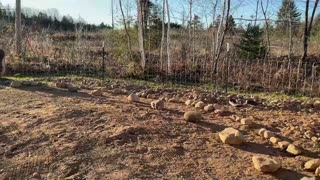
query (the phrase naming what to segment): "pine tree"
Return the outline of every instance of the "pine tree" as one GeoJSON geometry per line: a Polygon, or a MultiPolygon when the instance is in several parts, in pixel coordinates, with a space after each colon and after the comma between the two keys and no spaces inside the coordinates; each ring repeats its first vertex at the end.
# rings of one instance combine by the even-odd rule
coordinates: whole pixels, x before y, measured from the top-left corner
{"type": "Polygon", "coordinates": [[[227,32],[231,34],[234,34],[234,32],[236,29],[236,24],[234,19],[232,15],[230,15],[228,19],[228,27],[227,32]]]}
{"type": "Polygon", "coordinates": [[[240,43],[240,54],[242,57],[251,59],[255,58],[259,58],[264,57],[264,56],[266,52],[266,48],[263,43],[263,32],[261,28],[257,25],[255,26],[251,24],[248,24],[246,31],[244,33],[241,38],[240,43]]]}
{"type": "Polygon", "coordinates": [[[298,25],[300,24],[301,16],[301,14],[298,9],[296,5],[294,0],[282,0],[282,4],[277,14],[278,18],[278,20],[276,23],[278,31],[279,30],[284,33],[286,32],[287,28],[288,26],[289,28],[290,16],[293,28],[293,32],[297,32],[298,28],[299,29],[298,25]]]}

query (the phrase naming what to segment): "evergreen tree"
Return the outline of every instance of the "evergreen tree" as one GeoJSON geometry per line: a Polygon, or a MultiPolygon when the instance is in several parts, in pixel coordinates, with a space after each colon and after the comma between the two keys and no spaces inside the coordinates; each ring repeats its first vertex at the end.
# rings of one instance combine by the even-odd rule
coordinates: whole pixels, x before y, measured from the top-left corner
{"type": "Polygon", "coordinates": [[[233,34],[234,34],[234,32],[236,29],[236,24],[234,19],[232,15],[230,15],[228,19],[228,27],[227,32],[233,34]]]}
{"type": "Polygon", "coordinates": [[[246,30],[244,33],[241,38],[240,45],[240,55],[245,58],[259,58],[264,57],[264,56],[266,52],[266,48],[263,43],[263,32],[261,28],[257,25],[256,26],[249,24],[248,25],[246,30]]]}
{"type": "Polygon", "coordinates": [[[296,5],[294,0],[282,0],[282,4],[277,14],[278,20],[276,23],[277,27],[277,29],[281,31],[283,33],[285,33],[287,29],[288,26],[289,28],[290,16],[291,18],[292,25],[293,29],[294,34],[295,33],[297,32],[299,28],[298,26],[300,23],[301,18],[301,14],[298,9],[296,5]]]}

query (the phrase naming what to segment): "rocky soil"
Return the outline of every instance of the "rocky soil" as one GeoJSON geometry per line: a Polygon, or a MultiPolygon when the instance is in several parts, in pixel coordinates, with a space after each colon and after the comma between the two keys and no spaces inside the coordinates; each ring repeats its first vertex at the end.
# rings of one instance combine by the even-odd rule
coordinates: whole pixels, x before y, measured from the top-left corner
{"type": "Polygon", "coordinates": [[[151,89],[146,87],[114,82],[106,84],[85,83],[81,85],[61,79],[48,86],[39,83],[16,83],[2,82],[4,86],[0,86],[0,179],[165,179],[287,179],[293,180],[305,177],[313,177],[320,172],[317,159],[320,158],[320,116],[318,112],[320,101],[301,102],[294,100],[273,102],[255,97],[245,97],[215,92],[204,92],[196,90],[151,89]],[[161,98],[165,99],[164,108],[151,108],[150,103],[161,98]],[[199,112],[190,119],[184,114],[189,111],[199,112]],[[230,103],[228,99],[235,99],[234,103],[230,103]]]}

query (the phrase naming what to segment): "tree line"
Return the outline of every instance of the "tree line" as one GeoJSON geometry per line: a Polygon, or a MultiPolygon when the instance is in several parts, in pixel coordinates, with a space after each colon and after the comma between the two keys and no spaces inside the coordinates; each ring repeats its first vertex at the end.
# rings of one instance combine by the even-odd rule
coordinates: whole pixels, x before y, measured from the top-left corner
{"type": "MultiPolygon", "coordinates": [[[[86,23],[84,20],[78,19],[80,20],[75,20],[71,16],[67,16],[65,15],[60,18],[55,16],[50,16],[45,12],[31,13],[26,12],[28,11],[23,11],[22,10],[21,15],[22,24],[28,27],[32,27],[33,30],[37,30],[47,29],[51,31],[61,31],[72,32],[76,31],[76,28],[81,26],[84,29],[88,31],[93,32],[106,29],[111,29],[111,26],[108,25],[103,23],[99,24],[100,25],[86,23]]],[[[0,3],[0,20],[2,24],[8,24],[13,23],[15,22],[15,18],[16,16],[14,12],[14,9],[8,8],[4,8],[0,3]]]]}

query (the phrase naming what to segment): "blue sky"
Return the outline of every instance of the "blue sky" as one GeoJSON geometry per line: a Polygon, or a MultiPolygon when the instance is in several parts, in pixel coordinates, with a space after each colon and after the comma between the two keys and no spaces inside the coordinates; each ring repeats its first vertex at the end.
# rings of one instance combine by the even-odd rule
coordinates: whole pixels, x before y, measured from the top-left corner
{"type": "MultiPolygon", "coordinates": [[[[41,10],[47,10],[45,9],[56,8],[60,13],[60,15],[70,15],[75,18],[77,18],[80,16],[85,19],[89,23],[95,23],[97,24],[103,22],[107,23],[111,23],[111,12],[110,8],[111,8],[110,4],[111,0],[22,0],[22,6],[25,7],[33,8],[41,10]]],[[[13,7],[15,6],[15,0],[0,0],[0,2],[4,5],[8,4],[13,7]]]]}
{"type": "MultiPolygon", "coordinates": [[[[60,13],[60,15],[70,15],[76,19],[80,16],[84,19],[89,23],[93,23],[98,24],[102,22],[109,24],[111,24],[111,0],[22,0],[22,6],[42,10],[53,8],[57,9],[60,13]]],[[[238,18],[242,16],[246,19],[255,14],[256,0],[232,0],[232,13],[234,17],[238,18]]],[[[188,0],[168,0],[171,7],[170,11],[172,18],[172,22],[179,22],[182,16],[183,9],[185,9],[186,14],[188,14],[188,0]]],[[[208,5],[207,3],[201,3],[206,1],[204,0],[194,0],[194,14],[198,14],[202,17],[202,21],[205,22],[204,14],[208,14],[208,21],[211,22],[212,5],[208,5]]],[[[281,0],[270,0],[269,11],[270,18],[275,19],[277,11],[281,3],[281,0]]],[[[124,5],[128,1],[131,5],[131,15],[135,16],[134,5],[137,0],[122,0],[124,5]]],[[[11,7],[15,7],[15,0],[0,0],[3,5],[9,4],[11,7]]],[[[295,0],[299,10],[303,11],[304,7],[304,0],[295,0]]],[[[120,17],[119,16],[120,11],[118,7],[118,0],[114,0],[115,4],[114,12],[117,14],[116,17],[120,17]]],[[[157,2],[161,5],[162,0],[153,0],[153,2],[157,2]]],[[[263,18],[261,13],[259,18],[263,18]]],[[[213,2],[213,0],[209,0],[208,2],[213,2]]],[[[263,0],[261,1],[265,2],[268,0],[263,0]]]]}

